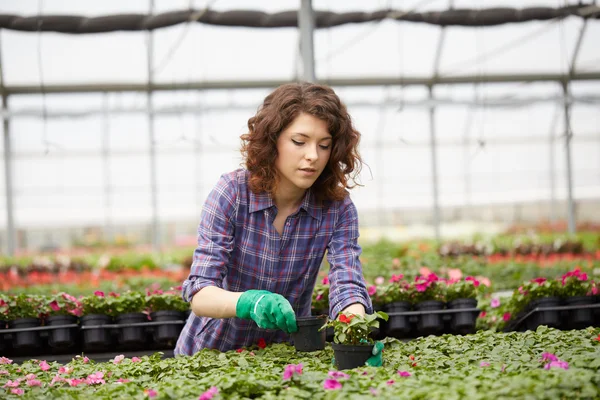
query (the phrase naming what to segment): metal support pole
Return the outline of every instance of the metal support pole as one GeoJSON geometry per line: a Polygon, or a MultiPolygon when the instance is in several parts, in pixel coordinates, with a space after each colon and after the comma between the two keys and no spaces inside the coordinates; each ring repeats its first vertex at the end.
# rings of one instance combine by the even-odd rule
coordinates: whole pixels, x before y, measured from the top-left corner
{"type": "Polygon", "coordinates": [[[301,5],[298,18],[300,33],[300,43],[302,59],[303,71],[302,75],[304,81],[311,82],[315,82],[314,50],[313,47],[314,17],[312,6],[312,0],[301,0],[301,5]]]}
{"type": "MultiPolygon", "coordinates": [[[[15,253],[16,247],[16,235],[14,219],[13,195],[12,166],[12,148],[10,130],[10,120],[7,114],[2,117],[3,123],[4,155],[6,202],[7,223],[6,232],[6,250],[8,255],[12,257],[15,253]]],[[[0,87],[2,90],[2,108],[4,111],[8,111],[8,96],[4,90],[4,81],[1,56],[1,51],[0,54],[0,87]]]]}
{"type": "Polygon", "coordinates": [[[104,235],[110,242],[113,238],[113,230],[111,218],[111,195],[110,172],[110,163],[109,159],[110,153],[110,130],[108,93],[103,94],[103,107],[104,111],[102,129],[102,148],[101,152],[102,156],[103,176],[104,184],[104,196],[105,218],[105,231],[104,235]]]}
{"type": "MultiPolygon", "coordinates": [[[[147,60],[148,80],[148,87],[147,96],[149,140],[150,177],[150,190],[152,219],[151,232],[151,238],[154,251],[160,251],[160,237],[158,211],[158,195],[156,161],[156,149],[155,130],[153,106],[153,94],[152,89],[153,75],[153,34],[151,30],[148,33],[148,56],[147,60]]],[[[154,0],[150,0],[150,13],[153,13],[154,7],[154,0]]]]}
{"type": "Polygon", "coordinates": [[[569,86],[569,82],[563,83],[564,102],[565,124],[564,122],[565,134],[565,153],[567,178],[568,200],[568,232],[572,234],[576,233],[575,214],[573,196],[572,168],[571,151],[571,144],[572,134],[570,122],[570,109],[569,86]]]}
{"type": "MultiPolygon", "coordinates": [[[[433,221],[436,241],[440,241],[441,237],[440,232],[440,215],[439,198],[438,177],[437,154],[437,148],[435,126],[435,106],[431,106],[429,109],[430,133],[430,147],[431,151],[432,173],[433,199],[433,221]]],[[[433,99],[433,87],[429,87],[429,95],[430,99],[433,99]]]]}
{"type": "Polygon", "coordinates": [[[474,113],[472,110],[468,110],[467,119],[465,125],[464,135],[463,142],[463,152],[464,174],[464,178],[465,192],[463,218],[470,217],[471,205],[471,196],[472,186],[470,170],[471,165],[470,164],[471,162],[469,152],[469,148],[471,128],[473,123],[474,117],[474,113]]]}
{"type": "Polygon", "coordinates": [[[549,163],[550,193],[550,221],[554,222],[557,218],[556,189],[556,170],[555,161],[556,133],[557,127],[558,117],[560,113],[560,107],[557,106],[554,116],[552,120],[550,128],[549,153],[549,163]]]}

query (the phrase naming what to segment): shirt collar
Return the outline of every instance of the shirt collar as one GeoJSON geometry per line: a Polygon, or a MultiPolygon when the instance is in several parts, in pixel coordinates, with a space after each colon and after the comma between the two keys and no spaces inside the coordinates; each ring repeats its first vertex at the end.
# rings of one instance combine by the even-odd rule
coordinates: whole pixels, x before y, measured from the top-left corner
{"type": "MultiPolygon", "coordinates": [[[[320,221],[322,216],[322,205],[316,199],[314,194],[309,188],[306,192],[302,201],[300,208],[305,210],[311,217],[320,221]]],[[[274,206],[273,199],[269,193],[264,192],[257,194],[254,193],[250,190],[249,212],[251,213],[264,210],[274,206]]]]}

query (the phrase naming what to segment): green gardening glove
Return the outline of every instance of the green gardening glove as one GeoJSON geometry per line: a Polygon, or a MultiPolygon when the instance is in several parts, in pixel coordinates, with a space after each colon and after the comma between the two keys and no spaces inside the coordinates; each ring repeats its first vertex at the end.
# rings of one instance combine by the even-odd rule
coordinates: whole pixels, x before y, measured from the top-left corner
{"type": "Polygon", "coordinates": [[[372,352],[372,356],[364,363],[368,366],[377,367],[381,367],[382,365],[382,351],[385,345],[381,342],[377,341],[374,345],[372,352]]]}
{"type": "Polygon", "coordinates": [[[287,333],[292,333],[297,332],[296,317],[291,305],[285,297],[265,290],[248,290],[241,295],[236,305],[236,317],[244,319],[253,319],[261,329],[280,329],[287,333]]]}

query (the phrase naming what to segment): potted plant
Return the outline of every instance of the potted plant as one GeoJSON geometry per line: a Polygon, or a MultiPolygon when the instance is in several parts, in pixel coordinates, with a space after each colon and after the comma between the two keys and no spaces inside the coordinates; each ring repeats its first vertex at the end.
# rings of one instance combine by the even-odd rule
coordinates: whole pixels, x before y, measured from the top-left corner
{"type": "Polygon", "coordinates": [[[409,316],[401,314],[411,310],[411,292],[409,283],[404,280],[392,282],[383,289],[381,297],[384,304],[384,311],[388,314],[389,318],[384,325],[384,331],[386,336],[400,338],[408,334],[411,330],[411,326],[409,316]]]}
{"type": "MultiPolygon", "coordinates": [[[[556,280],[548,280],[545,278],[536,278],[525,283],[515,291],[509,305],[509,310],[511,315],[519,317],[537,308],[551,308],[560,306],[561,302],[560,295],[560,282],[556,280]]],[[[551,327],[560,328],[561,323],[559,310],[542,310],[534,313],[527,320],[527,329],[534,330],[540,325],[545,325],[551,327]]]]}
{"type": "Polygon", "coordinates": [[[148,321],[148,315],[143,313],[146,304],[144,294],[136,291],[127,291],[112,299],[112,313],[116,316],[115,320],[119,330],[118,340],[121,345],[125,345],[130,348],[134,347],[139,348],[143,347],[145,343],[145,327],[137,324],[143,323],[148,321]]]}
{"type": "MultiPolygon", "coordinates": [[[[39,327],[41,323],[40,317],[44,300],[41,296],[35,295],[20,294],[8,297],[8,310],[5,315],[8,320],[8,326],[12,329],[23,329],[39,327]]],[[[40,347],[40,330],[25,330],[13,333],[13,349],[32,350],[40,347]]]]}
{"type": "MultiPolygon", "coordinates": [[[[325,277],[322,282],[317,284],[314,289],[312,293],[312,308],[311,314],[315,316],[322,315],[329,315],[329,292],[330,288],[328,283],[328,279],[329,278],[325,277]]],[[[333,328],[327,328],[325,332],[326,341],[331,342],[333,339],[333,328]]]]}
{"type": "Polygon", "coordinates": [[[369,314],[364,316],[352,314],[348,315],[340,313],[337,319],[328,321],[321,329],[329,327],[334,329],[334,342],[331,344],[334,351],[335,365],[339,370],[350,369],[365,365],[366,361],[371,357],[374,344],[374,341],[370,335],[371,329],[379,327],[379,319],[388,320],[387,314],[381,311],[373,314],[369,314]]]}
{"type": "Polygon", "coordinates": [[[100,350],[105,349],[111,345],[111,337],[109,328],[104,326],[109,326],[112,321],[112,302],[113,296],[107,296],[101,291],[97,291],[92,295],[85,296],[81,298],[82,310],[83,315],[80,319],[83,333],[83,346],[88,350],[100,350]]]}
{"type": "Polygon", "coordinates": [[[296,320],[298,331],[290,335],[297,351],[308,352],[323,350],[326,342],[326,331],[321,329],[327,321],[328,316],[324,314],[322,315],[301,317],[297,317],[296,320]]]}
{"type": "MultiPolygon", "coordinates": [[[[462,280],[456,282],[450,281],[446,283],[446,303],[448,309],[475,309],[477,306],[477,297],[481,288],[480,282],[474,278],[469,276],[462,280]]],[[[450,323],[452,331],[457,334],[463,334],[474,333],[476,324],[476,321],[479,311],[467,311],[463,312],[458,312],[451,314],[451,321],[450,323]]]]}
{"type": "Polygon", "coordinates": [[[163,322],[163,324],[153,326],[153,335],[155,343],[165,344],[170,346],[174,344],[178,338],[184,322],[185,315],[185,311],[189,310],[189,303],[185,302],[182,297],[180,291],[172,291],[162,292],[160,290],[151,294],[147,294],[145,300],[148,309],[150,317],[153,322],[163,322]]]}
{"type": "MultiPolygon", "coordinates": [[[[78,317],[82,315],[82,304],[75,297],[63,292],[46,298],[44,308],[45,322],[47,326],[60,326],[75,325],[78,321],[78,317]]],[[[68,348],[74,346],[76,342],[77,332],[77,326],[72,327],[51,329],[48,334],[49,345],[54,348],[68,348]]]]}
{"type": "Polygon", "coordinates": [[[409,292],[416,311],[421,311],[418,320],[417,327],[420,334],[425,335],[436,334],[440,332],[444,329],[442,314],[436,311],[444,309],[445,293],[445,286],[435,274],[431,273],[427,277],[423,276],[418,276],[415,281],[410,285],[409,292]]]}
{"type": "MultiPolygon", "coordinates": [[[[561,285],[559,289],[559,296],[564,299],[566,305],[571,306],[580,306],[593,304],[595,300],[593,296],[593,284],[588,278],[587,274],[577,269],[565,273],[561,278],[561,285]]],[[[568,311],[568,319],[567,324],[569,329],[582,329],[587,327],[593,325],[594,321],[593,309],[589,308],[576,308],[568,311]]]]}

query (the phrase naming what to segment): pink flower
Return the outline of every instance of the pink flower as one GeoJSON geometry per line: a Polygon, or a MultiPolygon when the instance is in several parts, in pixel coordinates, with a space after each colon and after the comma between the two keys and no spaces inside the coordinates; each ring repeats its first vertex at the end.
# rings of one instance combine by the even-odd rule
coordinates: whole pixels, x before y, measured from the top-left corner
{"type": "Polygon", "coordinates": [[[482,311],[479,316],[479,318],[485,318],[487,314],[486,311],[482,311]]]}
{"type": "Polygon", "coordinates": [[[376,286],[372,285],[368,287],[368,294],[371,296],[375,295],[377,291],[377,290],[376,286]]]}
{"type": "Polygon", "coordinates": [[[133,362],[141,362],[141,359],[137,357],[132,357],[131,360],[133,362]]]}
{"type": "Polygon", "coordinates": [[[392,385],[396,382],[393,380],[388,380],[386,383],[388,386],[392,385]]]}
{"type": "Polygon", "coordinates": [[[568,362],[558,360],[560,361],[552,361],[544,366],[544,369],[548,370],[554,367],[555,368],[561,368],[565,370],[569,369],[569,365],[568,362]]]}
{"type": "Polygon", "coordinates": [[[103,380],[104,374],[104,373],[100,371],[94,373],[89,375],[85,380],[88,385],[97,384],[104,384],[106,383],[104,379],[103,380]]]}
{"type": "Polygon", "coordinates": [[[480,362],[480,367],[489,367],[490,365],[490,363],[483,361],[480,362]]]}
{"type": "Polygon", "coordinates": [[[112,360],[115,365],[118,364],[122,363],[120,362],[126,357],[122,354],[120,355],[118,355],[112,360]]]}
{"type": "Polygon", "coordinates": [[[385,281],[384,277],[380,276],[378,276],[374,281],[376,285],[383,285],[385,281]]]}
{"type": "Polygon", "coordinates": [[[5,357],[0,357],[0,364],[12,364],[13,360],[9,359],[5,357]]]}
{"type": "Polygon", "coordinates": [[[49,303],[50,308],[54,311],[59,311],[61,308],[58,304],[56,300],[53,300],[53,301],[49,303]]]}
{"type": "Polygon", "coordinates": [[[300,375],[302,374],[302,370],[303,366],[300,362],[300,364],[294,365],[295,364],[290,364],[285,367],[283,376],[283,380],[291,379],[295,374],[300,375]]]}
{"type": "Polygon", "coordinates": [[[117,383],[129,383],[130,381],[129,379],[119,378],[117,381],[117,383]]]}
{"type": "Polygon", "coordinates": [[[155,390],[151,389],[144,389],[144,394],[151,398],[155,397],[157,396],[157,392],[155,390]]]}
{"type": "Polygon", "coordinates": [[[503,314],[503,320],[506,322],[510,320],[511,318],[511,313],[509,312],[507,312],[503,314]]]}
{"type": "Polygon", "coordinates": [[[328,276],[325,276],[322,281],[323,286],[324,285],[328,285],[329,283],[329,281],[328,276]]]}
{"type": "Polygon", "coordinates": [[[3,387],[6,388],[14,388],[19,386],[20,385],[20,381],[18,380],[13,380],[15,381],[8,380],[3,387]]]}
{"type": "Polygon", "coordinates": [[[341,383],[334,379],[328,379],[324,381],[323,386],[325,390],[337,390],[342,388],[342,384],[341,383]]]}
{"type": "Polygon", "coordinates": [[[13,394],[19,395],[23,395],[24,394],[24,390],[19,388],[20,389],[12,389],[11,392],[13,394]]]}
{"type": "Polygon", "coordinates": [[[9,375],[9,372],[6,370],[0,370],[0,375],[9,375]]]}
{"type": "Polygon", "coordinates": [[[104,298],[105,296],[104,292],[100,291],[95,291],[94,294],[95,296],[104,298]]]}
{"type": "Polygon", "coordinates": [[[371,387],[372,388],[369,388],[370,393],[374,396],[378,396],[378,392],[375,388],[371,387]]]}
{"type": "Polygon", "coordinates": [[[205,392],[201,394],[198,400],[209,400],[213,398],[214,396],[218,394],[218,388],[214,386],[213,386],[205,392]]]}
{"type": "Polygon", "coordinates": [[[420,284],[416,284],[415,287],[418,292],[425,292],[427,288],[430,285],[427,283],[424,283],[420,284]]]}
{"type": "Polygon", "coordinates": [[[535,283],[539,285],[541,285],[546,282],[547,279],[542,277],[538,277],[538,278],[531,279],[531,281],[529,282],[535,283]]]}
{"type": "Polygon", "coordinates": [[[328,376],[334,379],[349,379],[350,377],[349,375],[340,371],[329,371],[328,374],[328,376]]]}
{"type": "Polygon", "coordinates": [[[40,386],[41,388],[42,384],[41,381],[36,379],[31,379],[26,381],[27,386],[40,386]]]}
{"type": "Polygon", "coordinates": [[[316,297],[316,300],[319,301],[322,299],[323,299],[323,295],[322,294],[318,294],[316,297]]]}
{"type": "Polygon", "coordinates": [[[403,274],[393,274],[391,278],[389,280],[390,283],[400,282],[403,278],[403,274]]]}
{"type": "Polygon", "coordinates": [[[480,285],[480,282],[475,278],[471,276],[469,276],[465,278],[465,281],[472,281],[474,286],[477,287],[480,285]]]}
{"type": "Polygon", "coordinates": [[[496,308],[500,306],[500,300],[497,298],[493,298],[490,303],[490,307],[492,308],[496,308]]]}
{"type": "Polygon", "coordinates": [[[542,355],[542,361],[558,361],[558,358],[553,354],[548,352],[544,352],[542,355]]]}
{"type": "Polygon", "coordinates": [[[72,379],[65,379],[64,381],[68,383],[70,387],[75,387],[81,384],[84,384],[89,383],[86,379],[82,378],[74,378],[72,379]]]}
{"type": "Polygon", "coordinates": [[[463,275],[461,270],[457,268],[451,268],[449,269],[448,270],[448,276],[450,280],[459,281],[461,280],[463,275]]]}
{"type": "Polygon", "coordinates": [[[32,373],[31,373],[25,376],[26,381],[27,380],[29,380],[36,379],[36,375],[32,373]]]}
{"type": "Polygon", "coordinates": [[[410,372],[406,371],[398,371],[398,374],[402,377],[410,377],[412,374],[410,372]]]}
{"type": "Polygon", "coordinates": [[[54,376],[50,384],[48,385],[52,386],[57,382],[63,382],[66,380],[58,374],[54,376]]]}
{"type": "Polygon", "coordinates": [[[482,276],[477,276],[478,281],[482,284],[487,287],[489,287],[491,286],[491,282],[489,278],[482,276]]]}
{"type": "Polygon", "coordinates": [[[46,361],[44,360],[39,363],[40,368],[42,371],[46,371],[50,369],[50,367],[46,361]]]}
{"type": "Polygon", "coordinates": [[[419,271],[420,275],[424,276],[425,277],[431,274],[431,270],[430,270],[426,267],[421,267],[419,271]]]}
{"type": "Polygon", "coordinates": [[[86,356],[84,356],[83,359],[83,363],[89,363],[89,358],[86,356]]]}

